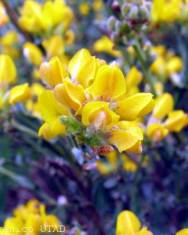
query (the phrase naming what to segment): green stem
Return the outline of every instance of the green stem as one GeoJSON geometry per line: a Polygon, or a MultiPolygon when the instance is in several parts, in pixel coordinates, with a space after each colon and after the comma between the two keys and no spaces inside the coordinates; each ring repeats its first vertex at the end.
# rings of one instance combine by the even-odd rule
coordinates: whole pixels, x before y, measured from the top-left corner
{"type": "Polygon", "coordinates": [[[15,120],[13,119],[11,122],[12,126],[16,128],[16,129],[21,131],[31,136],[36,138],[37,137],[38,137],[37,133],[29,128],[25,126],[22,125],[15,120]]]}
{"type": "Polygon", "coordinates": [[[0,166],[0,174],[1,174],[9,178],[17,183],[22,186],[28,188],[32,189],[33,188],[33,184],[26,178],[24,176],[18,175],[13,172],[2,166],[0,166]]]}
{"type": "Polygon", "coordinates": [[[143,51],[138,40],[136,40],[135,45],[134,43],[133,47],[139,59],[143,70],[144,75],[144,79],[145,78],[147,82],[150,86],[152,93],[156,96],[155,84],[154,80],[153,80],[150,72],[147,67],[146,62],[146,56],[143,51]]]}

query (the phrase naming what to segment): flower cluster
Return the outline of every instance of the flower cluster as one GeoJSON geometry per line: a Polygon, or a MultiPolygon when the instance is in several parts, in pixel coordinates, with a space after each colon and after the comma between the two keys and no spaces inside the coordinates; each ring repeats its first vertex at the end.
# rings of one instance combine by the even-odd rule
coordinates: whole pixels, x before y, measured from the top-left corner
{"type": "Polygon", "coordinates": [[[52,30],[58,30],[62,31],[69,27],[69,26],[73,19],[73,13],[70,7],[69,7],[61,0],[56,0],[46,1],[45,3],[41,4],[33,0],[26,0],[20,11],[21,15],[19,19],[19,23],[23,29],[29,32],[40,34],[43,33],[48,33],[52,30]]]}
{"type": "MultiPolygon", "coordinates": [[[[65,134],[69,129],[67,125],[74,125],[77,134],[81,134],[80,138],[89,138],[91,141],[96,135],[103,137],[98,144],[105,144],[105,140],[107,140],[106,144],[110,144],[114,146],[121,152],[125,151],[136,152],[141,152],[141,143],[143,139],[143,132],[139,125],[138,118],[143,117],[151,111],[153,106],[152,93],[141,93],[129,94],[131,87],[128,86],[126,79],[121,71],[116,64],[109,65],[104,61],[90,55],[89,51],[82,49],[76,53],[69,62],[67,67],[56,57],[47,62],[42,63],[40,67],[40,73],[42,78],[53,90],[46,90],[39,98],[39,104],[42,118],[45,122],[39,130],[39,135],[49,139],[59,134],[65,134]]],[[[93,145],[96,145],[95,140],[93,145]]]]}
{"type": "Polygon", "coordinates": [[[6,219],[4,223],[3,227],[0,228],[0,234],[3,235],[15,235],[13,234],[24,235],[28,234],[33,235],[39,235],[44,232],[52,234],[52,233],[57,234],[57,232],[66,232],[64,231],[60,231],[62,230],[62,226],[60,221],[59,220],[56,216],[51,214],[47,214],[46,211],[45,205],[36,200],[30,200],[26,205],[22,205],[15,209],[12,217],[6,219]]]}

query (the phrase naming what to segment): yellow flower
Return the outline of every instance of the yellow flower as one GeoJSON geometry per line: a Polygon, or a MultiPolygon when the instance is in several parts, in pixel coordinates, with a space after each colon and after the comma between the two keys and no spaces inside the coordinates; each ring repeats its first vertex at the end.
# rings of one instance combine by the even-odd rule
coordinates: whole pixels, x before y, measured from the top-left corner
{"type": "Polygon", "coordinates": [[[150,69],[152,73],[161,75],[165,76],[166,74],[166,62],[164,58],[159,56],[159,58],[158,56],[152,64],[151,63],[150,69]]]}
{"type": "MultiPolygon", "coordinates": [[[[54,27],[58,25],[58,24],[62,24],[63,28],[66,29],[71,23],[73,19],[73,13],[71,9],[61,0],[55,0],[53,1],[46,1],[43,6],[43,21],[48,20],[51,27],[54,27]]],[[[46,30],[48,29],[48,25],[46,25],[46,30]]]]}
{"type": "Polygon", "coordinates": [[[127,97],[127,98],[124,99],[117,102],[116,112],[120,115],[122,119],[129,120],[134,120],[147,114],[152,110],[153,106],[153,101],[152,96],[154,96],[150,93],[138,93],[127,97]]]}
{"type": "Polygon", "coordinates": [[[5,85],[11,84],[12,83],[16,81],[16,68],[14,63],[12,59],[7,55],[1,54],[0,57],[0,84],[5,85]]]}
{"type": "Polygon", "coordinates": [[[73,19],[73,13],[71,9],[61,0],[56,0],[52,1],[52,0],[47,1],[43,4],[41,4],[33,0],[26,0],[24,3],[23,7],[21,9],[21,15],[19,19],[19,23],[22,28],[30,32],[35,33],[49,32],[52,29],[58,26],[60,24],[65,30],[70,25],[73,19]]]}
{"type": "Polygon", "coordinates": [[[23,102],[29,99],[31,94],[30,91],[29,85],[26,83],[24,84],[18,85],[13,87],[10,91],[9,98],[9,102],[11,105],[21,102],[23,102]]]}
{"type": "Polygon", "coordinates": [[[35,44],[28,42],[26,42],[23,46],[23,52],[24,56],[28,59],[29,62],[35,65],[39,65],[41,64],[43,59],[43,55],[41,51],[35,44]]]}
{"type": "Polygon", "coordinates": [[[137,87],[140,83],[142,81],[143,77],[141,73],[136,67],[132,67],[129,71],[126,76],[126,82],[128,91],[129,90],[134,87],[137,87]]]}
{"type": "Polygon", "coordinates": [[[164,94],[160,96],[156,99],[155,104],[153,111],[153,117],[157,118],[158,119],[163,119],[167,114],[173,110],[174,106],[174,101],[172,95],[168,93],[164,93],[164,94]]]}
{"type": "Polygon", "coordinates": [[[133,212],[126,210],[127,211],[123,211],[118,215],[116,227],[116,235],[151,235],[153,234],[145,227],[141,228],[141,223],[137,217],[133,212]]]}
{"type": "Polygon", "coordinates": [[[127,156],[126,156],[124,153],[121,157],[123,164],[124,171],[125,170],[128,172],[135,172],[136,171],[138,167],[136,163],[127,156]]]}
{"type": "Polygon", "coordinates": [[[49,38],[50,39],[45,39],[42,43],[42,44],[44,47],[47,53],[48,58],[50,58],[54,56],[62,56],[60,55],[64,54],[64,42],[61,36],[57,35],[55,35],[49,38]]]}
{"type": "Polygon", "coordinates": [[[171,57],[167,63],[167,68],[166,68],[169,75],[174,73],[179,72],[183,69],[183,63],[181,58],[177,56],[173,56],[172,59],[171,57]]]}
{"type": "Polygon", "coordinates": [[[183,229],[177,232],[176,235],[187,235],[188,233],[188,228],[184,228],[186,229],[183,229]]]}
{"type": "Polygon", "coordinates": [[[74,44],[73,43],[75,39],[75,35],[73,30],[69,30],[67,31],[66,32],[64,38],[65,43],[68,45],[74,44]]]}
{"type": "Polygon", "coordinates": [[[99,11],[103,9],[104,5],[103,0],[93,0],[92,4],[94,11],[99,11]]]}
{"type": "Polygon", "coordinates": [[[89,4],[86,2],[84,2],[80,4],[79,7],[79,12],[82,14],[80,15],[87,16],[89,14],[90,8],[89,4]]]}
{"type": "Polygon", "coordinates": [[[117,114],[110,110],[109,105],[107,102],[97,101],[90,101],[92,102],[88,102],[83,108],[82,113],[82,122],[85,126],[92,125],[97,129],[103,129],[108,126],[115,124],[119,119],[119,117],[117,114]]]}
{"type": "Polygon", "coordinates": [[[105,36],[103,36],[95,42],[93,46],[94,51],[99,52],[104,52],[113,56],[118,57],[121,55],[120,51],[114,49],[114,45],[113,41],[111,41],[109,37],[105,36]]]}
{"type": "Polygon", "coordinates": [[[68,66],[68,70],[71,76],[71,78],[73,81],[77,81],[79,83],[84,87],[88,87],[93,80],[95,76],[97,69],[99,65],[97,59],[91,55],[89,51],[85,49],[82,49],[76,53],[70,61],[68,66]]]}
{"type": "Polygon", "coordinates": [[[22,28],[30,32],[39,32],[44,29],[43,22],[42,9],[41,5],[37,2],[33,0],[26,0],[24,3],[23,7],[21,9],[21,15],[19,19],[19,23],[22,28]]]}
{"type": "Polygon", "coordinates": [[[117,99],[124,94],[125,94],[126,90],[126,82],[123,74],[119,68],[115,66],[105,65],[103,65],[103,66],[99,68],[95,79],[93,83],[89,88],[88,90],[90,94],[94,97],[101,98],[99,99],[109,101],[112,100],[117,99]]]}
{"type": "Polygon", "coordinates": [[[18,35],[15,31],[11,30],[7,32],[2,36],[2,38],[0,40],[1,45],[6,46],[10,46],[18,42],[18,35]]]}
{"type": "Polygon", "coordinates": [[[37,235],[41,234],[41,232],[49,232],[49,228],[51,233],[58,232],[61,224],[59,220],[55,215],[49,214],[46,213],[45,205],[42,204],[36,200],[30,200],[26,205],[22,205],[15,209],[13,213],[13,216],[5,220],[4,225],[0,230],[0,235],[16,235],[14,234],[23,235],[37,235]],[[45,230],[47,227],[48,231],[45,230]]]}
{"type": "Polygon", "coordinates": [[[165,127],[170,131],[178,132],[182,130],[184,127],[188,125],[188,115],[183,112],[185,111],[180,110],[177,110],[170,112],[167,119],[164,124],[165,127]]]}
{"type": "Polygon", "coordinates": [[[19,218],[10,218],[6,219],[6,220],[4,224],[4,228],[6,232],[7,230],[8,234],[13,235],[16,233],[16,234],[20,235],[24,235],[23,232],[23,227],[24,225],[21,219],[19,218]]]}
{"type": "Polygon", "coordinates": [[[40,114],[38,108],[37,100],[40,95],[41,95],[44,90],[45,90],[43,86],[38,83],[33,83],[30,88],[31,95],[31,99],[27,100],[26,104],[25,105],[28,111],[29,110],[32,114],[32,115],[36,117],[40,117],[40,114]]]}
{"type": "Polygon", "coordinates": [[[154,141],[160,141],[164,139],[169,133],[168,129],[162,124],[158,123],[154,123],[152,124],[147,127],[147,131],[146,132],[148,137],[152,139],[154,141]]]}
{"type": "Polygon", "coordinates": [[[152,5],[151,16],[152,20],[154,23],[163,22],[172,22],[180,17],[181,11],[181,7],[182,1],[180,0],[172,0],[168,1],[164,0],[154,0],[152,5]]]}
{"type": "Polygon", "coordinates": [[[54,87],[59,84],[63,82],[63,78],[64,80],[66,78],[68,73],[67,73],[65,65],[64,65],[58,57],[52,57],[49,62],[43,62],[40,67],[39,72],[42,79],[44,81],[49,85],[53,87],[54,87]]]}
{"type": "Polygon", "coordinates": [[[48,90],[46,90],[39,96],[37,105],[37,109],[40,113],[44,121],[49,122],[50,122],[59,117],[63,115],[69,115],[69,113],[68,108],[63,105],[56,100],[52,91],[48,90]]]}
{"type": "MultiPolygon", "coordinates": [[[[99,172],[104,175],[107,175],[117,170],[118,168],[118,158],[117,151],[114,150],[109,153],[104,155],[106,161],[105,162],[101,160],[96,161],[96,166],[99,172]]],[[[101,155],[103,155],[102,153],[101,155]]]]}
{"type": "Polygon", "coordinates": [[[56,86],[54,90],[54,93],[57,100],[63,104],[67,105],[67,106],[75,111],[79,111],[83,104],[86,99],[85,92],[84,94],[84,89],[81,85],[77,85],[72,82],[68,79],[65,79],[63,83],[56,86]]]}
{"type": "Polygon", "coordinates": [[[66,132],[65,126],[62,124],[59,118],[58,118],[56,119],[55,119],[49,122],[45,122],[40,128],[38,132],[39,137],[43,137],[44,139],[49,140],[54,138],[59,135],[64,135],[66,132]]]}
{"type": "Polygon", "coordinates": [[[126,151],[135,152],[134,150],[136,149],[136,153],[141,152],[141,142],[143,139],[143,133],[141,129],[138,125],[137,123],[133,122],[123,121],[119,121],[111,130],[111,135],[109,139],[109,142],[113,145],[117,147],[120,152],[126,151]],[[137,146],[136,147],[136,148],[133,147],[137,146]]]}
{"type": "Polygon", "coordinates": [[[164,57],[166,53],[166,49],[164,45],[159,45],[151,47],[151,53],[155,55],[155,56],[159,56],[164,57]]]}
{"type": "Polygon", "coordinates": [[[175,73],[179,73],[183,68],[183,62],[181,58],[177,56],[175,56],[172,52],[167,50],[164,46],[158,45],[160,46],[152,47],[151,49],[151,53],[155,55],[156,58],[155,59],[153,63],[151,64],[150,69],[153,74],[162,76],[163,79],[175,73]]]}

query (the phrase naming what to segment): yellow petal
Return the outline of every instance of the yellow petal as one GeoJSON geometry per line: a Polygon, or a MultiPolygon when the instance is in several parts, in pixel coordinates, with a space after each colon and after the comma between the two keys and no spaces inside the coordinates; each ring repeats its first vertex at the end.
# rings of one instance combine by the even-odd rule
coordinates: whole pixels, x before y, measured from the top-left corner
{"type": "Polygon", "coordinates": [[[166,62],[164,58],[162,57],[157,57],[153,63],[151,64],[150,68],[151,72],[157,75],[161,75],[165,76],[167,71],[166,70],[166,62]]]}
{"type": "Polygon", "coordinates": [[[162,95],[158,98],[157,99],[155,103],[155,108],[154,106],[153,114],[152,114],[155,118],[160,119],[164,118],[167,114],[173,110],[174,105],[174,101],[172,95],[168,93],[166,93],[162,95]]]}
{"type": "Polygon", "coordinates": [[[137,170],[138,166],[136,163],[127,156],[123,154],[122,154],[121,158],[123,163],[123,169],[129,172],[135,172],[137,170]]]}
{"type": "Polygon", "coordinates": [[[183,229],[177,232],[176,235],[187,235],[188,233],[188,228],[184,228],[186,229],[183,229]]]}
{"type": "Polygon", "coordinates": [[[95,42],[93,46],[94,51],[99,52],[105,52],[112,55],[112,56],[116,56],[117,57],[121,55],[120,51],[113,49],[114,45],[113,41],[108,37],[107,36],[103,36],[95,42]]]}
{"type": "Polygon", "coordinates": [[[152,235],[154,234],[145,227],[144,226],[141,230],[141,231],[138,232],[138,235],[152,235]]]}
{"type": "Polygon", "coordinates": [[[133,120],[139,117],[143,116],[147,114],[152,110],[153,104],[152,96],[154,96],[150,93],[138,93],[128,97],[121,101],[118,101],[117,104],[116,112],[123,118],[127,120],[133,120]]]}
{"type": "Polygon", "coordinates": [[[44,120],[48,122],[49,122],[62,115],[69,115],[69,113],[68,108],[63,105],[56,100],[52,91],[48,90],[47,90],[43,92],[39,97],[37,105],[38,105],[37,110],[41,115],[44,120]]]}
{"type": "Polygon", "coordinates": [[[43,80],[49,85],[53,87],[57,85],[58,84],[62,83],[63,79],[66,78],[67,74],[66,68],[64,64],[62,63],[58,57],[53,57],[49,62],[45,62],[41,64],[39,72],[42,79],[43,80]]]}
{"type": "Polygon", "coordinates": [[[30,98],[31,93],[30,90],[29,86],[26,82],[25,84],[18,85],[14,87],[10,90],[9,98],[9,102],[10,104],[14,104],[25,101],[30,98]]]}
{"type": "Polygon", "coordinates": [[[116,99],[126,93],[126,82],[123,74],[119,68],[115,66],[105,65],[101,67],[100,67],[96,75],[96,77],[93,83],[89,89],[88,89],[91,94],[95,97],[99,97],[104,100],[111,100],[116,99]]]}
{"type": "Polygon", "coordinates": [[[154,141],[160,141],[165,138],[168,134],[169,132],[167,128],[163,125],[159,123],[154,123],[150,125],[147,128],[146,132],[148,137],[152,139],[154,141]]]}
{"type": "Polygon", "coordinates": [[[44,139],[49,140],[54,138],[58,136],[59,135],[64,135],[66,132],[65,126],[61,123],[60,119],[56,119],[49,122],[45,122],[40,128],[38,132],[39,137],[43,137],[44,139]]]}
{"type": "Polygon", "coordinates": [[[28,42],[24,44],[23,47],[23,52],[24,56],[28,59],[28,61],[35,65],[39,65],[41,64],[43,59],[43,55],[41,51],[35,44],[28,42]]]}
{"type": "Polygon", "coordinates": [[[169,75],[173,73],[180,72],[183,68],[183,63],[181,58],[177,56],[174,56],[168,61],[167,66],[167,71],[169,75]]]}
{"type": "Polygon", "coordinates": [[[43,41],[42,45],[43,45],[47,53],[48,58],[50,58],[56,56],[61,56],[64,52],[64,46],[65,48],[64,43],[62,37],[58,35],[55,35],[50,38],[43,41]]]}
{"type": "Polygon", "coordinates": [[[121,121],[114,126],[111,131],[111,135],[109,139],[109,142],[113,145],[117,147],[120,152],[127,151],[134,152],[134,151],[138,152],[138,148],[141,152],[141,149],[139,148],[142,140],[143,140],[143,133],[141,129],[138,125],[133,122],[131,122],[121,121]],[[137,148],[136,146],[137,144],[137,148]]]}
{"type": "Polygon", "coordinates": [[[9,84],[15,82],[16,78],[16,69],[15,65],[13,61],[9,56],[2,54],[0,56],[0,84],[6,84],[4,85],[9,84]]]}
{"type": "Polygon", "coordinates": [[[96,71],[98,64],[97,60],[95,57],[91,56],[89,51],[85,49],[82,49],[76,53],[70,61],[68,66],[68,70],[71,75],[71,79],[78,82],[85,87],[87,87],[91,82],[94,79],[96,71]]]}
{"type": "Polygon", "coordinates": [[[139,220],[133,212],[129,211],[123,211],[118,215],[116,229],[116,235],[136,235],[139,231],[141,228],[141,224],[139,220]]]}
{"type": "Polygon", "coordinates": [[[166,128],[170,131],[178,132],[182,130],[184,127],[188,125],[188,115],[181,110],[178,110],[174,111],[170,113],[169,114],[167,119],[164,124],[166,128]]]}
{"type": "Polygon", "coordinates": [[[101,128],[105,128],[105,127],[113,124],[117,122],[119,118],[119,116],[109,109],[109,105],[107,102],[97,101],[87,103],[83,108],[82,113],[82,123],[87,126],[90,125],[94,125],[97,129],[101,128]]]}
{"type": "Polygon", "coordinates": [[[66,104],[67,106],[75,111],[77,111],[79,110],[86,99],[84,92],[84,88],[80,85],[77,85],[73,83],[69,80],[68,79],[62,84],[60,84],[55,87],[54,92],[56,99],[63,104],[66,104]]]}
{"type": "Polygon", "coordinates": [[[18,42],[18,33],[14,32],[16,31],[11,30],[7,32],[2,36],[1,40],[1,44],[4,46],[9,46],[13,45],[18,42]]]}
{"type": "Polygon", "coordinates": [[[128,89],[128,90],[132,88],[133,87],[138,86],[142,80],[142,78],[143,78],[141,73],[136,67],[132,67],[129,71],[126,76],[126,81],[128,89]]]}

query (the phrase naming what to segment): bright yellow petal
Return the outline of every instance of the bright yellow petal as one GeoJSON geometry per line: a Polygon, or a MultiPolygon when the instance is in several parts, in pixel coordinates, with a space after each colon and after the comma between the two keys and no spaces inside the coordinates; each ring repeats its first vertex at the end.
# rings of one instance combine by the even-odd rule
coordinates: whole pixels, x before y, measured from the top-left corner
{"type": "Polygon", "coordinates": [[[43,55],[41,51],[35,44],[28,42],[23,45],[23,52],[24,56],[28,59],[29,62],[35,65],[39,65],[41,64],[43,59],[43,55]]]}
{"type": "Polygon", "coordinates": [[[115,123],[119,120],[119,116],[109,109],[109,105],[107,102],[97,101],[87,103],[83,108],[82,113],[82,123],[87,126],[90,125],[94,125],[97,129],[106,127],[115,123]]]}
{"type": "Polygon", "coordinates": [[[55,35],[53,36],[48,39],[44,40],[42,44],[44,47],[47,53],[49,59],[50,58],[56,56],[61,56],[64,52],[64,46],[65,48],[64,43],[62,37],[58,35],[55,35]]]}
{"type": "Polygon", "coordinates": [[[49,62],[45,62],[41,64],[39,72],[42,79],[43,80],[49,85],[53,87],[61,83],[62,83],[63,79],[65,79],[68,74],[67,73],[65,65],[62,63],[58,57],[53,57],[49,62]]]}
{"type": "Polygon", "coordinates": [[[154,96],[150,93],[138,93],[123,99],[125,100],[119,101],[117,102],[117,106],[116,111],[121,117],[122,118],[128,120],[134,120],[139,117],[143,116],[147,114],[151,111],[153,106],[152,103],[153,103],[152,96],[154,96]]]}
{"type": "Polygon", "coordinates": [[[113,145],[117,147],[120,152],[127,151],[134,152],[134,151],[138,152],[138,148],[141,152],[141,149],[139,149],[140,144],[143,139],[143,133],[140,127],[133,122],[131,122],[121,121],[114,126],[111,131],[111,135],[109,139],[109,142],[113,145]]]}
{"type": "Polygon", "coordinates": [[[61,104],[66,104],[67,106],[75,111],[77,111],[79,110],[86,99],[84,92],[84,88],[80,85],[77,85],[73,83],[69,80],[68,79],[62,84],[60,84],[55,87],[54,92],[55,96],[59,102],[63,103],[61,104]]]}
{"type": "Polygon", "coordinates": [[[153,140],[154,141],[160,141],[165,138],[168,134],[169,132],[167,128],[163,125],[159,123],[154,123],[150,125],[149,125],[146,130],[146,132],[147,136],[153,140]]]}
{"type": "Polygon", "coordinates": [[[59,118],[58,118],[56,119],[55,119],[50,122],[45,122],[40,128],[38,132],[38,134],[39,136],[45,138],[43,139],[49,140],[54,138],[59,135],[64,135],[66,133],[66,129],[64,125],[61,122],[59,118]]]}
{"type": "Polygon", "coordinates": [[[143,78],[141,73],[136,67],[132,67],[129,71],[126,76],[126,79],[128,90],[132,88],[133,87],[138,86],[142,80],[142,78],[143,78]]]}
{"type": "Polygon", "coordinates": [[[166,93],[157,98],[153,112],[153,114],[152,114],[155,118],[160,119],[164,118],[167,114],[173,110],[174,105],[174,101],[172,95],[168,93],[166,93]]]}
{"type": "Polygon", "coordinates": [[[85,87],[89,87],[88,86],[94,78],[98,64],[97,59],[91,55],[89,51],[85,49],[82,49],[76,53],[70,61],[68,66],[68,70],[71,75],[71,79],[78,82],[85,87]]]}
{"type": "Polygon", "coordinates": [[[37,110],[41,115],[43,119],[44,120],[48,122],[52,121],[53,120],[59,116],[64,115],[69,115],[69,113],[68,108],[63,105],[56,100],[52,91],[48,90],[44,91],[39,97],[37,107],[38,105],[37,110]]]}
{"type": "Polygon", "coordinates": [[[14,63],[12,59],[7,55],[1,54],[0,57],[0,84],[6,84],[4,85],[15,82],[16,78],[16,68],[14,63]]]}
{"type": "Polygon", "coordinates": [[[118,215],[116,229],[116,235],[136,235],[139,231],[141,227],[141,224],[139,220],[135,214],[133,212],[129,211],[123,211],[118,215]]]}
{"type": "Polygon", "coordinates": [[[183,229],[177,232],[176,235],[187,235],[188,233],[188,228],[184,228],[186,229],[183,229]]]}
{"type": "Polygon", "coordinates": [[[138,232],[138,235],[152,235],[154,234],[145,227],[144,226],[141,230],[141,231],[138,232]]]}
{"type": "Polygon", "coordinates": [[[174,73],[179,72],[183,69],[183,62],[181,58],[177,56],[174,56],[168,61],[167,66],[167,71],[169,75],[174,73]]]}
{"type": "Polygon", "coordinates": [[[166,128],[170,131],[178,132],[182,130],[184,127],[188,125],[188,115],[181,110],[178,110],[174,111],[170,113],[169,114],[167,119],[164,124],[166,128]]]}
{"type": "Polygon", "coordinates": [[[89,89],[88,89],[91,94],[95,97],[98,97],[102,99],[103,100],[111,100],[116,99],[126,93],[126,82],[123,74],[119,68],[115,66],[107,65],[103,65],[105,66],[100,67],[98,71],[95,79],[93,83],[89,89]]]}
{"type": "Polygon", "coordinates": [[[10,90],[9,98],[9,102],[10,104],[14,104],[28,100],[30,98],[31,92],[28,84],[26,83],[24,84],[18,85],[14,87],[10,90]]]}

